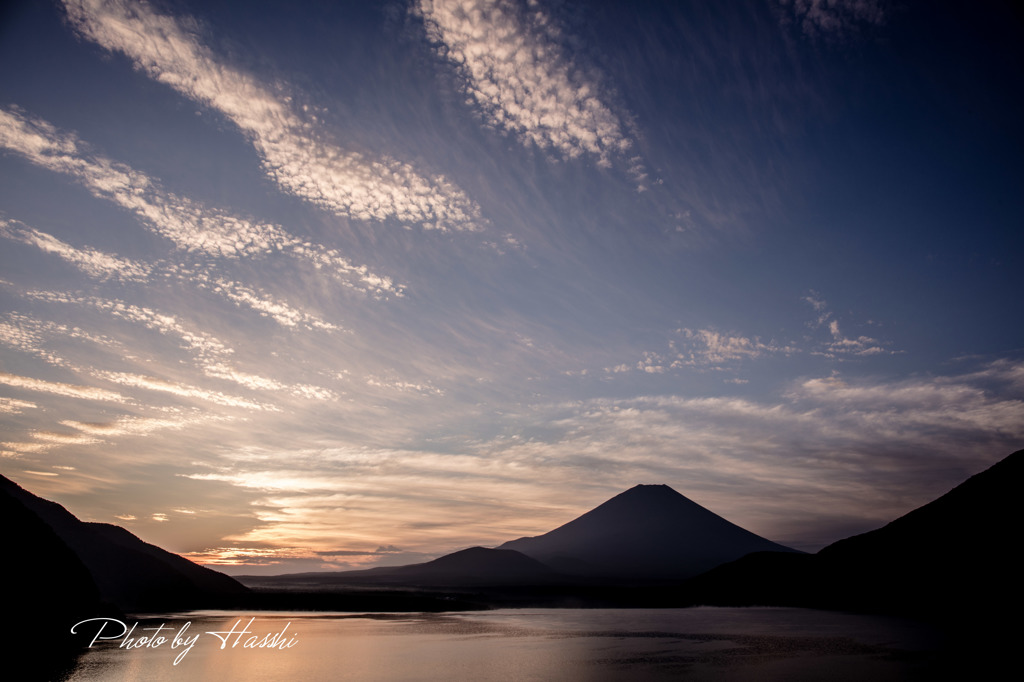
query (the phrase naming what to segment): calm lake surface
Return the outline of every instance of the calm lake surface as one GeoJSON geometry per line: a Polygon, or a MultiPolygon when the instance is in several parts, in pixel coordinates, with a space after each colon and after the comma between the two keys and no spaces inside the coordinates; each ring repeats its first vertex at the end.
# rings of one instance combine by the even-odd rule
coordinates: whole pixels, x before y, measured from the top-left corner
{"type": "MultiPolygon", "coordinates": [[[[68,682],[130,681],[249,682],[288,680],[430,681],[488,681],[553,680],[572,682],[615,680],[898,680],[930,678],[941,643],[936,634],[912,622],[883,617],[786,608],[699,608],[681,609],[520,609],[438,614],[369,614],[193,612],[145,617],[127,637],[98,642],[79,658],[68,682]],[[150,643],[155,646],[128,649],[123,646],[129,636],[134,644],[150,643]],[[140,639],[163,636],[165,641],[140,639]]],[[[119,635],[120,624],[108,623],[103,636],[119,635]]],[[[93,636],[102,623],[82,624],[81,630],[93,636]]],[[[137,621],[129,617],[124,625],[129,628],[137,621]]]]}

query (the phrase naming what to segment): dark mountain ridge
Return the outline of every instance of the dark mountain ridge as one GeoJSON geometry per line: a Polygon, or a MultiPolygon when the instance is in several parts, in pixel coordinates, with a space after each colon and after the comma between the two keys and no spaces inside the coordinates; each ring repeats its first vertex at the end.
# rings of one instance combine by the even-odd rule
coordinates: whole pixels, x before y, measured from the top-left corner
{"type": "Polygon", "coordinates": [[[315,588],[333,584],[398,585],[409,587],[468,587],[522,585],[544,585],[566,582],[565,578],[541,563],[516,551],[474,547],[451,553],[427,562],[400,566],[391,566],[340,572],[318,572],[256,577],[240,576],[243,580],[264,586],[279,583],[295,590],[305,585],[315,588]]]}
{"type": "Polygon", "coordinates": [[[124,611],[173,610],[231,604],[231,597],[247,594],[249,590],[230,577],[194,563],[177,555],[145,542],[119,526],[81,521],[60,505],[32,494],[5,477],[0,476],[0,490],[7,502],[7,514],[17,513],[19,518],[34,518],[44,525],[33,524],[37,529],[48,528],[52,535],[41,530],[26,538],[19,560],[33,571],[52,571],[52,565],[42,557],[52,555],[53,536],[75,557],[76,561],[67,564],[67,571],[77,571],[77,566],[83,566],[101,601],[124,611]]]}
{"type": "Polygon", "coordinates": [[[964,482],[946,494],[873,531],[841,540],[811,555],[752,554],[717,568],[687,583],[688,600],[703,603],[725,605],[782,605],[907,614],[940,619],[966,619],[998,609],[1012,612],[1024,604],[1024,592],[1020,584],[1019,555],[1022,501],[1020,492],[1024,483],[1024,450],[1020,450],[964,482]]]}

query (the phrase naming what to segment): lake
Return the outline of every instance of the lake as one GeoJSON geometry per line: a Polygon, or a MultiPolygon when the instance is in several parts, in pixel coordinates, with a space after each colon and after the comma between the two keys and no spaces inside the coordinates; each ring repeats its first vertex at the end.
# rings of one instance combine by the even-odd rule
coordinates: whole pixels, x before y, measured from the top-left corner
{"type": "Polygon", "coordinates": [[[790,608],[697,608],[681,609],[521,609],[431,614],[370,614],[207,611],[129,618],[124,623],[95,621],[78,626],[91,637],[115,637],[135,625],[124,637],[98,641],[79,658],[67,682],[206,680],[218,682],[287,680],[432,681],[484,681],[555,680],[573,682],[616,680],[887,680],[930,679],[942,639],[928,628],[902,619],[790,608]]]}

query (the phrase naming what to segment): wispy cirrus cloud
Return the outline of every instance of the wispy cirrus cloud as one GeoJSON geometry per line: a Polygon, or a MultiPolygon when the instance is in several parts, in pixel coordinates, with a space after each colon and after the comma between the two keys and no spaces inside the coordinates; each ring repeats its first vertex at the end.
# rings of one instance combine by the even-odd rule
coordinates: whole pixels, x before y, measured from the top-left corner
{"type": "Polygon", "coordinates": [[[60,355],[45,347],[44,336],[55,330],[63,336],[68,337],[81,334],[80,330],[72,330],[64,325],[44,322],[20,313],[13,312],[7,314],[0,324],[0,341],[9,347],[38,358],[51,365],[68,368],[72,368],[72,364],[60,355]]]}
{"type": "Polygon", "coordinates": [[[48,446],[55,447],[73,445],[90,445],[102,442],[95,438],[82,434],[70,434],[48,431],[35,431],[30,434],[35,440],[48,446]]]}
{"type": "Polygon", "coordinates": [[[155,377],[125,372],[95,370],[91,373],[98,378],[108,382],[134,388],[141,388],[146,390],[171,394],[182,398],[195,399],[223,406],[263,411],[273,411],[277,409],[272,405],[251,400],[242,397],[205,389],[155,377]]]}
{"type": "Polygon", "coordinates": [[[34,246],[45,252],[54,254],[75,266],[90,276],[99,279],[117,278],[121,280],[143,282],[147,280],[151,273],[151,268],[148,264],[120,257],[89,248],[77,248],[51,235],[13,220],[8,220],[0,217],[0,236],[9,239],[34,246]]]}
{"type": "Polygon", "coordinates": [[[798,22],[803,32],[809,36],[828,35],[841,36],[850,31],[861,26],[883,24],[886,18],[886,0],[779,0],[781,5],[790,9],[793,19],[798,22]]]}
{"type": "MultiPolygon", "coordinates": [[[[46,322],[18,313],[9,313],[4,321],[0,322],[0,342],[12,348],[35,356],[52,365],[69,369],[80,375],[87,375],[105,382],[175,395],[183,398],[200,400],[223,406],[257,410],[275,410],[272,405],[233,395],[145,375],[128,372],[106,370],[75,365],[46,348],[47,339],[59,339],[85,341],[107,349],[117,349],[121,345],[108,337],[90,334],[80,329],[52,322],[46,322]]],[[[20,412],[22,408],[35,404],[15,401],[6,410],[0,405],[0,411],[20,412]]]]}
{"type": "Polygon", "coordinates": [[[29,401],[16,399],[5,397],[0,397],[0,413],[13,414],[22,414],[27,409],[34,409],[38,407],[36,403],[29,401]]]}
{"type": "Polygon", "coordinates": [[[610,367],[606,367],[604,372],[614,374],[621,374],[636,371],[643,372],[649,374],[660,374],[664,373],[669,369],[671,361],[667,359],[664,354],[651,351],[644,351],[636,362],[630,363],[621,363],[610,367]]]}
{"type": "MultiPolygon", "coordinates": [[[[149,229],[172,242],[179,249],[219,258],[264,257],[282,251],[317,268],[332,272],[345,285],[358,291],[380,295],[401,295],[401,289],[390,278],[372,273],[367,267],[354,265],[335,250],[301,240],[277,225],[254,222],[217,209],[212,209],[162,189],[156,181],[130,167],[89,151],[73,134],[61,131],[45,121],[24,115],[17,111],[0,109],[0,145],[41,167],[68,175],[88,189],[94,196],[111,201],[133,212],[149,229]]],[[[77,255],[80,262],[93,256],[77,255]]],[[[59,252],[64,247],[53,245],[59,252]]]]}
{"type": "Polygon", "coordinates": [[[50,394],[60,396],[88,400],[121,403],[129,402],[128,398],[120,393],[97,387],[55,382],[0,372],[0,383],[15,388],[50,394]]]}
{"type": "MultiPolygon", "coordinates": [[[[506,0],[421,0],[416,7],[424,20],[429,38],[439,45],[441,53],[459,69],[467,92],[480,108],[485,121],[497,128],[511,132],[524,142],[572,158],[585,154],[596,156],[600,165],[609,166],[612,159],[626,153],[633,144],[623,122],[602,99],[598,83],[575,64],[556,43],[557,30],[551,20],[535,2],[523,9],[506,0]]],[[[644,171],[632,160],[635,175],[644,171]]]]}
{"type": "Polygon", "coordinates": [[[259,290],[221,277],[196,277],[190,278],[193,283],[199,283],[204,288],[210,288],[236,304],[247,307],[285,327],[293,328],[298,327],[328,331],[339,331],[341,327],[326,321],[314,314],[298,309],[259,290]]]}
{"type": "Polygon", "coordinates": [[[303,399],[328,400],[338,397],[329,389],[313,385],[285,383],[272,378],[243,371],[233,366],[231,362],[234,351],[228,344],[207,332],[192,328],[177,317],[149,307],[131,304],[123,301],[45,291],[31,291],[24,294],[29,298],[52,303],[91,307],[123,320],[140,325],[164,335],[179,339],[182,348],[189,352],[199,369],[208,377],[225,380],[254,391],[286,392],[303,399]]]}
{"type": "Polygon", "coordinates": [[[254,568],[262,568],[267,573],[276,573],[309,570],[334,570],[364,568],[367,560],[373,560],[375,565],[401,565],[429,560],[436,557],[436,553],[430,554],[406,551],[390,545],[382,545],[374,549],[313,551],[307,548],[291,547],[271,547],[252,543],[237,546],[209,547],[199,552],[183,553],[182,555],[197,563],[222,567],[243,567],[247,573],[252,573],[254,568]]]}
{"type": "Polygon", "coordinates": [[[637,371],[653,374],[658,374],[691,368],[699,370],[722,370],[739,366],[742,362],[803,353],[802,349],[791,343],[782,344],[772,340],[765,341],[758,337],[750,337],[734,332],[725,332],[710,328],[695,329],[679,328],[668,342],[668,350],[664,352],[644,351],[636,362],[619,364],[605,369],[606,373],[618,374],[637,371]]]}
{"type": "MultiPolygon", "coordinates": [[[[182,430],[204,424],[227,421],[227,416],[212,414],[207,410],[162,409],[152,416],[125,414],[104,422],[86,422],[68,419],[59,421],[57,426],[70,431],[30,430],[25,434],[32,440],[17,442],[0,442],[0,454],[6,457],[18,457],[48,452],[55,449],[76,446],[94,446],[129,437],[144,437],[159,431],[170,430],[182,430]]],[[[73,470],[73,467],[55,466],[56,469],[73,470]]]]}
{"type": "MultiPolygon", "coordinates": [[[[7,458],[17,458],[27,454],[36,454],[46,452],[54,447],[50,444],[35,442],[8,441],[6,442],[0,442],[0,456],[7,458]]],[[[26,473],[37,473],[41,475],[54,476],[59,475],[55,473],[37,472],[32,472],[26,471],[26,473]]]]}
{"type": "Polygon", "coordinates": [[[444,176],[425,177],[411,165],[382,155],[373,159],[337,146],[318,125],[316,120],[249,74],[226,64],[188,30],[183,20],[154,12],[150,5],[124,0],[64,0],[64,5],[70,22],[80,34],[111,51],[127,55],[137,69],[195,101],[218,110],[244,132],[262,157],[267,174],[284,190],[335,213],[362,220],[394,219],[434,229],[474,229],[482,222],[479,207],[444,176]]]}
{"type": "Polygon", "coordinates": [[[885,348],[886,343],[865,335],[860,335],[854,338],[845,336],[841,331],[839,324],[833,315],[824,299],[816,292],[811,292],[802,299],[812,306],[817,315],[816,320],[809,325],[813,328],[819,328],[823,327],[828,330],[831,340],[826,343],[824,348],[813,351],[817,354],[828,357],[857,356],[865,356],[885,354],[892,354],[896,352],[885,348]]]}
{"type": "Polygon", "coordinates": [[[112,421],[101,423],[90,423],[73,420],[64,420],[59,423],[64,426],[74,429],[88,436],[107,438],[146,435],[156,431],[169,429],[174,430],[180,430],[203,422],[224,420],[224,417],[194,410],[186,412],[173,412],[166,416],[122,416],[112,421]]]}
{"type": "MultiPolygon", "coordinates": [[[[621,363],[604,368],[606,374],[620,374],[638,371],[650,374],[660,374],[676,370],[722,370],[739,368],[745,362],[803,355],[811,355],[834,359],[842,359],[899,353],[888,348],[886,342],[864,335],[849,337],[842,333],[838,322],[823,298],[815,292],[811,292],[801,299],[815,310],[815,318],[806,325],[814,330],[825,329],[829,335],[825,338],[806,338],[802,340],[780,341],[709,328],[679,328],[674,331],[674,337],[669,339],[667,351],[644,351],[636,361],[621,363]]],[[[741,380],[728,379],[729,383],[745,383],[741,380]]]]}
{"type": "Polygon", "coordinates": [[[765,342],[755,337],[751,338],[736,334],[726,333],[711,329],[696,329],[682,328],[676,331],[680,336],[679,340],[673,340],[670,344],[675,356],[672,360],[672,366],[720,367],[728,363],[750,359],[755,359],[778,354],[787,355],[800,351],[791,345],[780,345],[772,341],[765,342]]]}
{"type": "Polygon", "coordinates": [[[405,381],[398,379],[388,378],[376,376],[370,376],[365,379],[368,386],[401,392],[409,392],[427,395],[435,395],[439,396],[444,395],[444,391],[427,382],[422,383],[405,381]]]}
{"type": "Polygon", "coordinates": [[[34,246],[45,252],[55,254],[89,276],[101,280],[116,278],[122,281],[147,282],[155,275],[167,279],[175,279],[185,284],[212,291],[240,306],[247,307],[285,327],[339,331],[340,327],[306,311],[301,310],[258,289],[211,274],[208,268],[191,268],[184,265],[158,262],[152,264],[123,258],[94,249],[74,247],[53,236],[19,222],[0,218],[0,236],[34,246]]]}

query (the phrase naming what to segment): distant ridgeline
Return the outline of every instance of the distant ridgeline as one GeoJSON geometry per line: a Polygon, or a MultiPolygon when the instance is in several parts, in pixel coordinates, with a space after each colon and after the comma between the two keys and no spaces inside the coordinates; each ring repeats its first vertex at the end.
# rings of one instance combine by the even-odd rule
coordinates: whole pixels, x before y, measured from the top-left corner
{"type": "Polygon", "coordinates": [[[1018,451],[938,499],[877,530],[834,543],[812,556],[780,546],[730,523],[664,485],[640,485],[626,491],[576,519],[544,535],[513,540],[493,549],[474,547],[426,563],[343,572],[239,577],[245,584],[265,590],[286,589],[302,592],[336,592],[370,585],[439,591],[495,605],[600,606],[774,605],[812,607],[956,619],[984,613],[1000,605],[1021,606],[1016,553],[1020,540],[1020,492],[1024,487],[1024,451],[1018,451]]]}
{"type": "Polygon", "coordinates": [[[76,649],[78,645],[69,634],[70,627],[81,619],[132,612],[231,607],[250,590],[231,578],[140,540],[123,528],[108,524],[82,522],[58,504],[36,496],[0,475],[0,514],[9,545],[2,567],[10,617],[4,618],[0,637],[14,655],[33,656],[34,668],[45,680],[50,671],[42,664],[59,661],[60,656],[76,649]]]}
{"type": "Polygon", "coordinates": [[[232,604],[231,595],[247,594],[249,590],[229,576],[198,565],[182,557],[145,542],[119,526],[102,523],[82,522],[59,504],[38,497],[0,475],[0,493],[5,515],[14,514],[23,520],[22,524],[5,523],[9,533],[16,528],[21,552],[4,569],[21,575],[16,579],[50,586],[40,594],[51,592],[57,585],[71,581],[77,585],[76,593],[125,611],[150,611],[218,607],[232,604]],[[69,557],[64,561],[41,560],[58,555],[69,557]]]}
{"type": "Polygon", "coordinates": [[[687,583],[687,598],[720,605],[789,605],[873,612],[899,613],[931,618],[958,620],[999,612],[1015,618],[1024,603],[1020,560],[1022,504],[1024,485],[1024,449],[974,476],[941,497],[876,530],[839,541],[812,555],[753,554],[710,571],[687,583]]]}
{"type": "Polygon", "coordinates": [[[25,633],[67,627],[81,618],[128,612],[221,608],[372,610],[460,610],[498,605],[595,606],[779,605],[907,614],[932,618],[962,618],[1022,606],[1017,548],[1020,544],[1021,492],[1024,487],[1024,451],[1019,451],[930,503],[877,530],[834,543],[811,556],[768,541],[725,520],[664,485],[641,485],[630,489],[547,534],[509,541],[495,549],[473,547],[421,564],[356,571],[239,577],[239,581],[146,543],[119,526],[82,522],[56,503],[43,500],[0,475],[0,517],[10,540],[2,570],[8,595],[24,618],[4,621],[4,642],[25,641],[25,633]]]}

